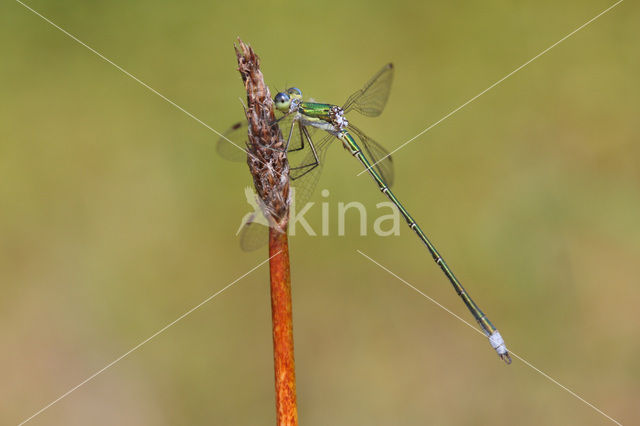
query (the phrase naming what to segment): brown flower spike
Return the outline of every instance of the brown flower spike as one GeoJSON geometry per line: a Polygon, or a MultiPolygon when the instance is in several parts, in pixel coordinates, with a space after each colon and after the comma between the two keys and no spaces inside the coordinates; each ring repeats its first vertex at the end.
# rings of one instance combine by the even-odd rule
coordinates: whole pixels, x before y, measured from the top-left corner
{"type": "Polygon", "coordinates": [[[270,124],[276,120],[274,112],[273,102],[269,89],[264,82],[263,76],[259,68],[259,59],[251,48],[239,40],[239,44],[236,48],[236,52],[239,68],[247,93],[247,106],[246,115],[248,122],[249,137],[247,145],[248,156],[247,161],[254,181],[254,185],[271,226],[283,232],[286,230],[289,214],[289,181],[288,177],[289,167],[286,155],[283,151],[282,135],[278,126],[270,124]]]}

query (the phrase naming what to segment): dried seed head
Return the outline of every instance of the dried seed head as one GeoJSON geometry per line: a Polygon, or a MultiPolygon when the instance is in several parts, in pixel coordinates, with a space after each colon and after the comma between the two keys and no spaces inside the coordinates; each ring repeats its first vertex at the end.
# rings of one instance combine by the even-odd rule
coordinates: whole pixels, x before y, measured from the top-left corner
{"type": "Polygon", "coordinates": [[[238,69],[242,77],[247,94],[247,103],[246,116],[249,124],[248,129],[247,160],[253,179],[256,191],[264,206],[264,212],[272,227],[286,232],[289,214],[289,167],[286,155],[283,151],[284,144],[281,132],[277,125],[269,125],[275,121],[274,107],[269,90],[265,83],[259,67],[259,59],[250,46],[238,40],[239,45],[235,47],[238,64],[238,69]]]}

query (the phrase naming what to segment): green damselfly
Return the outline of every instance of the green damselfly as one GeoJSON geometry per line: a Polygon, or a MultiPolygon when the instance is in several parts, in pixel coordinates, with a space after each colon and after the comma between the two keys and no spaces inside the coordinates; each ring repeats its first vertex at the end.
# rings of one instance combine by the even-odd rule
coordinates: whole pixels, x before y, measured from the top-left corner
{"type": "MultiPolygon", "coordinates": [[[[489,340],[491,345],[506,363],[511,363],[511,359],[503,339],[495,327],[468,294],[431,241],[390,189],[393,182],[393,166],[391,158],[386,150],[349,122],[345,114],[353,110],[371,118],[381,114],[388,99],[393,78],[394,68],[392,64],[387,64],[361,89],[350,96],[342,107],[332,104],[303,101],[301,89],[293,87],[277,94],[274,98],[275,108],[284,114],[277,121],[285,137],[285,150],[291,153],[302,151],[308,144],[309,150],[302,161],[291,167],[290,178],[302,192],[296,200],[306,200],[315,187],[324,158],[325,148],[337,139],[363,165],[378,187],[398,209],[410,228],[414,231],[448,279],[489,340]],[[319,141],[313,142],[314,131],[319,129],[327,134],[319,141]]],[[[237,123],[225,136],[241,141],[246,137],[246,126],[237,123]],[[244,137],[241,131],[244,127],[244,137]]],[[[225,140],[221,139],[218,144],[218,151],[227,158],[237,158],[239,153],[230,151],[225,140]]]]}

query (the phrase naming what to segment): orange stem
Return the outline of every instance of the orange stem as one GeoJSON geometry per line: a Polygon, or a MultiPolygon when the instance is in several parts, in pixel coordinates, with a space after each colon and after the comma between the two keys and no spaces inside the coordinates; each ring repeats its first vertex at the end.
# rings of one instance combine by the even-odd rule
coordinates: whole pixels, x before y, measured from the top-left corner
{"type": "Polygon", "coordinates": [[[296,398],[295,369],[293,335],[291,288],[288,243],[287,234],[274,229],[270,227],[269,238],[270,272],[274,356],[277,421],[277,426],[297,426],[298,422],[296,398]]]}
{"type": "Polygon", "coordinates": [[[287,234],[274,229],[269,228],[269,256],[273,256],[269,262],[271,277],[271,317],[273,325],[273,358],[275,366],[276,382],[276,402],[277,422],[278,426],[298,426],[298,409],[296,403],[296,380],[295,363],[293,355],[293,320],[291,310],[291,277],[289,273],[289,244],[287,240],[287,234]]]}

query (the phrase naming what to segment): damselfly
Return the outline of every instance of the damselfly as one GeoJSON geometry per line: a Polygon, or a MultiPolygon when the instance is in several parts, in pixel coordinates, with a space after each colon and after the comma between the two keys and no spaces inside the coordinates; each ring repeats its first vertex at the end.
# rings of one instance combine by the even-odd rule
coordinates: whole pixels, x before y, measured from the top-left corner
{"type": "MultiPolygon", "coordinates": [[[[345,114],[353,110],[371,118],[381,114],[388,100],[394,69],[392,64],[387,64],[361,89],[350,96],[342,107],[331,104],[303,101],[301,89],[293,87],[277,94],[274,98],[275,108],[284,114],[277,122],[283,130],[285,141],[285,149],[291,154],[305,149],[305,142],[310,149],[302,161],[292,166],[290,170],[290,178],[298,188],[297,201],[307,199],[314,188],[324,161],[325,150],[336,138],[363,165],[378,187],[397,208],[408,224],[428,250],[436,263],[442,270],[489,340],[491,345],[505,362],[510,363],[511,359],[500,333],[471,298],[427,236],[390,189],[393,182],[393,166],[391,158],[386,150],[350,123],[345,114]],[[324,131],[325,135],[319,142],[312,140],[316,129],[324,131]]],[[[246,126],[237,123],[225,136],[241,143],[246,139],[246,126]]],[[[238,159],[239,150],[231,151],[228,142],[221,138],[218,144],[218,151],[227,158],[238,159]]]]}

